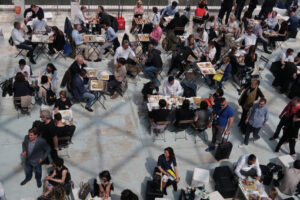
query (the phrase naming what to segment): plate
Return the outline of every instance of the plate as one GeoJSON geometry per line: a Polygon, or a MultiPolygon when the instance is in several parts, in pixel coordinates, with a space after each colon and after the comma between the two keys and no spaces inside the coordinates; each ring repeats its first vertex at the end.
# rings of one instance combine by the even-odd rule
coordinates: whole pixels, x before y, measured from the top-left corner
{"type": "Polygon", "coordinates": [[[214,68],[200,68],[202,74],[206,75],[211,74],[216,74],[216,72],[214,68]]]}
{"type": "Polygon", "coordinates": [[[91,89],[94,90],[103,90],[103,82],[101,81],[95,80],[91,80],[91,89]]]}

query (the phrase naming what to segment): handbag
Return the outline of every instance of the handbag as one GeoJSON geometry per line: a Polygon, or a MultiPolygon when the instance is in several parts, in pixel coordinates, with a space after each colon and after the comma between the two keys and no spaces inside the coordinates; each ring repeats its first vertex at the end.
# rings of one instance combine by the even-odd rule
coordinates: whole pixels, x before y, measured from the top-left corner
{"type": "Polygon", "coordinates": [[[222,80],[223,76],[223,74],[216,74],[213,76],[213,80],[218,81],[216,82],[220,82],[222,80]]]}

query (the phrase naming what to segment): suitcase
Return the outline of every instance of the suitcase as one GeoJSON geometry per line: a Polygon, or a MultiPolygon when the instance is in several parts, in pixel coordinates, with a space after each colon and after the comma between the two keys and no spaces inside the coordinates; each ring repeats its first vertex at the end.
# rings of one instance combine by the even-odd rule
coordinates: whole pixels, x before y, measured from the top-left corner
{"type": "Polygon", "coordinates": [[[120,16],[115,17],[117,18],[118,26],[118,30],[125,30],[125,21],[124,17],[120,16]]]}
{"type": "Polygon", "coordinates": [[[237,189],[237,183],[235,180],[233,173],[229,167],[227,166],[219,166],[221,167],[216,167],[214,171],[213,177],[215,181],[215,189],[225,198],[233,198],[237,189]]]}
{"type": "Polygon", "coordinates": [[[155,190],[153,187],[153,181],[147,181],[146,192],[146,200],[155,200],[155,198],[162,198],[163,196],[163,192],[155,190]]]}
{"type": "Polygon", "coordinates": [[[231,153],[231,151],[233,146],[231,142],[228,142],[228,138],[230,134],[230,132],[227,137],[227,138],[226,140],[224,136],[223,139],[222,143],[218,145],[217,150],[216,148],[215,159],[218,161],[224,159],[229,159],[229,157],[231,153]]]}

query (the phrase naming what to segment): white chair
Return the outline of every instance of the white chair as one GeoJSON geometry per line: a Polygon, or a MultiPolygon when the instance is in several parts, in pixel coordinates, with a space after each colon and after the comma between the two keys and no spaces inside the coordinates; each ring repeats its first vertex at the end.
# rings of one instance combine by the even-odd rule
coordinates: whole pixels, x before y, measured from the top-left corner
{"type": "Polygon", "coordinates": [[[150,127],[151,135],[153,135],[153,142],[155,142],[155,140],[164,140],[165,143],[166,141],[165,136],[165,132],[164,132],[168,126],[168,124],[171,122],[169,121],[161,121],[163,122],[159,122],[153,123],[155,122],[150,122],[151,124],[151,129],[150,127]],[[157,137],[160,135],[161,135],[161,138],[157,137]],[[157,133],[154,133],[155,132],[157,133]]]}
{"type": "Polygon", "coordinates": [[[197,168],[194,169],[194,170],[191,186],[194,187],[198,187],[203,185],[204,184],[210,183],[209,182],[209,177],[210,179],[209,171],[205,169],[197,168]]]}

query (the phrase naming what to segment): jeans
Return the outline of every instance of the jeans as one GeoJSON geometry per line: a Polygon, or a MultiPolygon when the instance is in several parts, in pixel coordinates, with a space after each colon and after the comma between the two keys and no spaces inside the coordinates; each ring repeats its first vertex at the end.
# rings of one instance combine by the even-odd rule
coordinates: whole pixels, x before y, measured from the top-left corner
{"type": "Polygon", "coordinates": [[[146,67],[144,70],[144,74],[150,78],[154,83],[157,86],[161,85],[160,84],[159,79],[158,81],[156,73],[160,71],[161,71],[161,69],[153,66],[148,66],[150,67],[146,67]]]}
{"type": "MultiPolygon", "coordinates": [[[[84,98],[88,99],[88,101],[86,105],[86,106],[90,108],[92,103],[93,102],[95,98],[94,94],[87,92],[86,91],[83,95],[83,99],[84,98]]],[[[87,90],[88,86],[88,85],[84,85],[84,86],[87,90]]]]}
{"type": "Polygon", "coordinates": [[[273,138],[278,138],[278,137],[283,126],[285,126],[287,124],[287,120],[288,120],[286,116],[284,114],[280,120],[279,124],[278,124],[275,132],[273,136],[273,138]]]}
{"type": "Polygon", "coordinates": [[[29,50],[28,54],[29,55],[27,56],[32,58],[33,57],[33,53],[35,45],[30,41],[29,40],[25,40],[25,41],[15,46],[19,49],[22,49],[29,50]]]}
{"type": "Polygon", "coordinates": [[[262,39],[258,37],[256,43],[256,47],[258,43],[262,43],[263,44],[263,48],[265,52],[266,51],[268,50],[267,47],[268,43],[262,39]]]}
{"type": "Polygon", "coordinates": [[[35,171],[35,178],[37,181],[41,181],[42,173],[42,169],[40,164],[39,164],[35,166],[30,165],[32,164],[26,163],[25,169],[26,177],[25,179],[28,181],[31,180],[32,176],[33,170],[35,171]]]}
{"type": "Polygon", "coordinates": [[[258,134],[260,130],[260,128],[256,128],[251,125],[248,123],[246,129],[245,137],[244,142],[245,145],[248,145],[249,137],[251,132],[253,132],[253,138],[255,139],[259,139],[260,137],[258,134]]]}

